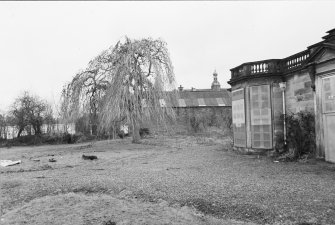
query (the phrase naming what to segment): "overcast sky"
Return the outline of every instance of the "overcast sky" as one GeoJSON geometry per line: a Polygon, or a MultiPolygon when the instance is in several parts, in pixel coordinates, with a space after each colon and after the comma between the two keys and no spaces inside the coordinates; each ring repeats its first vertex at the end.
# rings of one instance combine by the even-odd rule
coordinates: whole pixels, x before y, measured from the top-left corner
{"type": "Polygon", "coordinates": [[[26,90],[47,100],[53,104],[58,102],[62,86],[71,80],[78,70],[86,68],[88,61],[126,35],[131,38],[140,38],[144,37],[161,38],[167,42],[178,85],[188,88],[210,88],[213,70],[217,69],[219,81],[222,87],[229,87],[227,82],[230,78],[230,69],[245,62],[274,58],[283,58],[306,49],[306,47],[320,41],[325,32],[335,27],[335,1],[298,1],[294,2],[278,1],[264,2],[245,1],[231,2],[227,1],[193,2],[107,2],[0,2],[0,105],[0,110],[6,110],[16,97],[26,90]]]}

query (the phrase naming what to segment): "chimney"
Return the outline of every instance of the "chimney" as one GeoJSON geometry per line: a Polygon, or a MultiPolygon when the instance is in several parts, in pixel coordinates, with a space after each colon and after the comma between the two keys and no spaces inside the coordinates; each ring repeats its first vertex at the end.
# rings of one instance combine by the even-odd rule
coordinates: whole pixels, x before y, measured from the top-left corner
{"type": "Polygon", "coordinates": [[[183,87],[180,85],[178,88],[179,91],[183,91],[183,87]]]}

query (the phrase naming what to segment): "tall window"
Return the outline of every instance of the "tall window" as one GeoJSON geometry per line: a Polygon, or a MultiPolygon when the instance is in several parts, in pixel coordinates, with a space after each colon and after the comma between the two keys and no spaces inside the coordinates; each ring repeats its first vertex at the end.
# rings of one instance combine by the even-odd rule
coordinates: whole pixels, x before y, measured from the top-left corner
{"type": "Polygon", "coordinates": [[[251,116],[251,120],[252,142],[252,148],[261,148],[268,149],[272,148],[272,136],[271,113],[270,85],[262,85],[260,86],[256,86],[250,87],[250,94],[251,116]]]}
{"type": "Polygon", "coordinates": [[[322,101],[323,107],[323,113],[335,112],[335,76],[331,76],[333,77],[328,77],[323,79],[323,86],[322,90],[323,94],[323,103],[322,101]]]}
{"type": "Polygon", "coordinates": [[[245,117],[244,96],[244,89],[237,89],[239,90],[232,91],[232,111],[233,121],[234,141],[234,146],[241,147],[245,147],[246,145],[246,134],[245,117]]]}

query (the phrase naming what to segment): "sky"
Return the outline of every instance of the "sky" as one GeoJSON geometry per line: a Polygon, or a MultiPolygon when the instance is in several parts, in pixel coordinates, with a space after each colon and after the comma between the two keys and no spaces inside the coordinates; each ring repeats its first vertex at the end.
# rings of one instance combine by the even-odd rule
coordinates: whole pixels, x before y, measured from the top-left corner
{"type": "Polygon", "coordinates": [[[127,2],[123,1],[115,2],[98,1],[88,2],[0,2],[0,112],[6,112],[17,97],[27,91],[44,99],[54,106],[58,104],[63,85],[71,81],[76,72],[85,68],[90,60],[125,36],[133,39],[150,37],[163,39],[167,44],[174,69],[177,83],[185,88],[210,88],[213,78],[212,74],[216,69],[221,87],[229,88],[230,69],[246,62],[277,58],[284,58],[304,50],[310,45],[320,41],[327,31],[335,28],[335,1],[235,1],[193,1],[175,2],[169,1],[127,2]]]}

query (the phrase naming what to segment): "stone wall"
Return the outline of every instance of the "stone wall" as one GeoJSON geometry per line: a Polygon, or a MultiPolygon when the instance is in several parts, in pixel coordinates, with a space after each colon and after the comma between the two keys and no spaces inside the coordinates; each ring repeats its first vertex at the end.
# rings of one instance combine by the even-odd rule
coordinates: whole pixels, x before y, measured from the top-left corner
{"type": "Polygon", "coordinates": [[[313,112],[314,112],[314,95],[313,90],[311,87],[311,80],[308,71],[298,71],[297,73],[291,74],[286,77],[286,88],[285,92],[286,98],[286,113],[296,113],[300,111],[307,110],[313,112]]]}
{"type": "Polygon", "coordinates": [[[228,122],[226,121],[230,118],[231,121],[231,107],[229,106],[216,106],[214,107],[184,107],[176,108],[176,113],[177,121],[184,124],[185,125],[189,125],[191,118],[196,118],[206,123],[205,126],[215,126],[219,127],[226,128],[228,122]]]}

